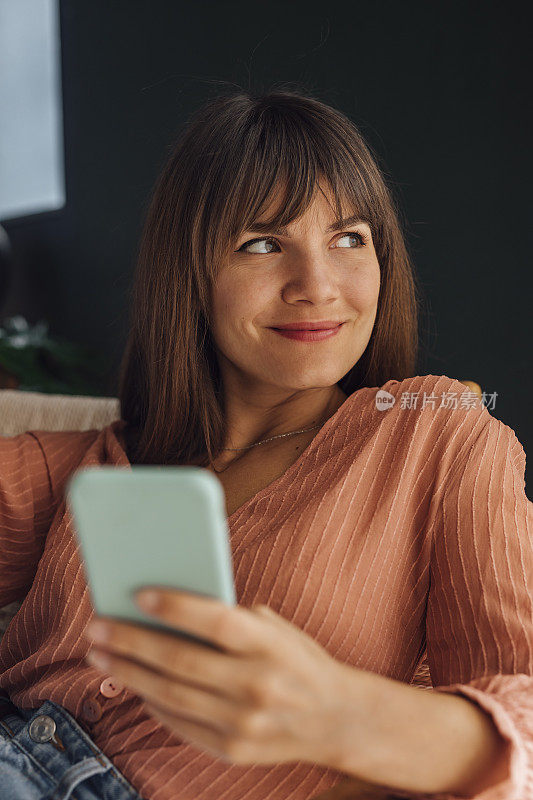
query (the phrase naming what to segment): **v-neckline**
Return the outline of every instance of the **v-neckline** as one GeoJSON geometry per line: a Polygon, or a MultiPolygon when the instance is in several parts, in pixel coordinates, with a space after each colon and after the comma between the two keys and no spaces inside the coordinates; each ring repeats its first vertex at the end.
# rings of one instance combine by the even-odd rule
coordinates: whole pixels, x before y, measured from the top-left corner
{"type": "Polygon", "coordinates": [[[258,503],[262,498],[274,493],[283,486],[284,482],[290,482],[294,473],[299,469],[301,465],[316,448],[318,448],[327,437],[330,431],[341,415],[346,410],[346,406],[350,404],[350,400],[366,387],[362,388],[351,393],[330,417],[324,423],[313,438],[296,459],[283,473],[257,492],[237,508],[227,518],[227,524],[230,531],[235,520],[252,504],[258,503]]]}
{"type": "MultiPolygon", "coordinates": [[[[299,470],[302,464],[327,438],[338,421],[351,406],[355,398],[359,397],[362,392],[368,391],[368,387],[361,387],[350,394],[337,409],[325,422],[299,456],[283,473],[257,492],[226,517],[228,528],[231,531],[233,525],[236,521],[252,504],[256,504],[264,497],[276,492],[292,479],[293,475],[299,470]]],[[[123,419],[113,421],[110,426],[128,465],[132,466],[127,455],[123,430],[126,424],[123,419]]]]}

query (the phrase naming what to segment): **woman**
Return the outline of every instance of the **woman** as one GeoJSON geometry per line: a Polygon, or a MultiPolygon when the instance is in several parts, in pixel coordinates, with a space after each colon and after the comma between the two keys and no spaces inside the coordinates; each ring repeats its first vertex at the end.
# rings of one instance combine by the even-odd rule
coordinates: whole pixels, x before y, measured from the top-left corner
{"type": "Polygon", "coordinates": [[[79,798],[107,796],[151,800],[260,798],[302,800],[316,796],[350,776],[411,798],[533,800],[533,579],[532,506],[524,491],[525,453],[513,431],[474,401],[460,382],[444,375],[416,376],[417,290],[393,200],[375,158],[352,123],[342,113],[305,94],[279,90],[261,97],[241,92],[211,100],[193,116],[169,157],[153,191],[138,257],[128,339],[120,376],[121,418],[101,431],[27,432],[0,443],[0,605],[26,598],[1,643],[1,687],[13,703],[4,719],[0,766],[8,765],[11,797],[25,780],[52,794],[59,781],[79,798]],[[219,652],[138,626],[113,623],[106,641],[87,628],[94,615],[64,498],[64,485],[74,470],[97,464],[195,464],[216,474],[225,491],[238,605],[234,608],[187,593],[160,591],[158,618],[217,642],[219,652]],[[425,647],[435,689],[424,692],[409,685],[425,647]],[[285,326],[304,325],[308,333],[288,335],[285,326]]]}

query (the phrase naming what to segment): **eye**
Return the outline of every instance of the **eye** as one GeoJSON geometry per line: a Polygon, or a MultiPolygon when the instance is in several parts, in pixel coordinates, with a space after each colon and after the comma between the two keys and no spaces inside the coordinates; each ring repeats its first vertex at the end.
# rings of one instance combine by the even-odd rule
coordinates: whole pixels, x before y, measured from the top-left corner
{"type": "MultiPolygon", "coordinates": [[[[277,244],[276,240],[272,237],[262,237],[253,239],[246,242],[241,245],[236,252],[245,252],[253,254],[261,254],[261,252],[248,250],[248,248],[259,243],[264,242],[277,244]]],[[[356,238],[360,244],[355,248],[348,247],[348,249],[358,249],[358,247],[364,247],[367,243],[366,237],[362,234],[358,232],[346,232],[336,241],[338,242],[349,237],[356,238]]],[[[276,252],[271,250],[267,252],[276,252]]]]}
{"type": "Polygon", "coordinates": [[[351,237],[356,237],[359,242],[358,247],[362,247],[366,246],[367,241],[365,237],[362,233],[356,232],[348,232],[343,234],[337,241],[337,243],[343,239],[351,237]]]}
{"type": "MultiPolygon", "coordinates": [[[[275,239],[271,237],[264,237],[262,238],[257,238],[250,240],[239,247],[237,251],[238,252],[242,251],[254,254],[257,254],[257,251],[253,251],[246,249],[249,247],[258,243],[263,242],[267,242],[277,244],[275,239]]],[[[272,250],[268,252],[273,252],[272,250]]]]}

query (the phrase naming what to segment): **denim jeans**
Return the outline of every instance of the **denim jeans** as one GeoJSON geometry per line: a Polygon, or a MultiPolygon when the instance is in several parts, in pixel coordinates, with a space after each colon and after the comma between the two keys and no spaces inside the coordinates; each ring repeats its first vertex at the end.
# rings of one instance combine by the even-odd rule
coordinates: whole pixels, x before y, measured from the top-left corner
{"type": "Polygon", "coordinates": [[[0,693],[0,792],[2,800],[144,800],[97,746],[66,709],[52,701],[46,701],[37,709],[22,709],[11,703],[8,698],[0,693]]]}

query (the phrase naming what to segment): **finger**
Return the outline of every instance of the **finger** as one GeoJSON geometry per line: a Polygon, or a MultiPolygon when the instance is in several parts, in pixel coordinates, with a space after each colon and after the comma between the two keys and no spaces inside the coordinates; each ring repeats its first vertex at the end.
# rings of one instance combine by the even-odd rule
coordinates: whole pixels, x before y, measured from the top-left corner
{"type": "Polygon", "coordinates": [[[262,604],[254,604],[250,609],[251,612],[258,614],[267,622],[273,623],[276,627],[278,636],[289,635],[294,640],[290,643],[294,646],[294,641],[295,637],[299,640],[301,644],[314,652],[325,649],[307,633],[292,622],[281,615],[269,606],[262,604]]]}
{"type": "Polygon", "coordinates": [[[231,698],[235,701],[243,701],[249,697],[250,665],[237,657],[210,648],[174,635],[153,630],[147,626],[106,619],[106,625],[108,632],[105,642],[95,641],[107,654],[121,656],[134,660],[164,678],[186,682],[217,694],[231,698]]]}
{"type": "MultiPolygon", "coordinates": [[[[104,670],[125,684],[135,693],[163,708],[167,713],[190,718],[196,723],[210,725],[221,733],[227,734],[233,730],[239,714],[239,706],[227,698],[190,685],[166,678],[127,658],[107,653],[108,659],[104,670]]],[[[99,649],[95,648],[95,655],[99,654],[99,649]]]]}
{"type": "Polygon", "coordinates": [[[183,718],[170,713],[152,702],[145,702],[145,706],[149,713],[175,735],[179,736],[195,746],[208,752],[213,756],[227,761],[231,761],[225,754],[223,749],[225,740],[218,731],[205,724],[200,724],[191,720],[187,720],[183,718]]]}
{"type": "Polygon", "coordinates": [[[278,629],[266,615],[262,617],[254,613],[249,609],[238,605],[232,606],[217,599],[197,594],[165,588],[154,587],[158,600],[158,606],[151,614],[169,625],[186,631],[208,640],[225,650],[237,654],[262,653],[276,650],[280,643],[278,629]]]}

